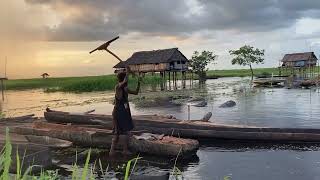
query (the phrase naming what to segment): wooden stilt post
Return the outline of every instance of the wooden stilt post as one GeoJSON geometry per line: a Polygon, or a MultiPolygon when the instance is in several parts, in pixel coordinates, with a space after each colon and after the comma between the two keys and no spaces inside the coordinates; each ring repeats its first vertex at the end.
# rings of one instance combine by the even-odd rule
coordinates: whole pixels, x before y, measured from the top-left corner
{"type": "Polygon", "coordinates": [[[1,80],[1,87],[2,97],[3,102],[4,100],[4,87],[3,80],[1,80]]]}
{"type": "Polygon", "coordinates": [[[4,101],[4,80],[7,80],[7,78],[0,78],[1,84],[1,91],[2,97],[2,101],[4,101]]]}
{"type": "Polygon", "coordinates": [[[190,70],[189,75],[190,83],[189,81],[190,84],[189,85],[191,90],[192,79],[191,81],[191,76],[192,72],[190,70]],[[191,72],[191,73],[190,74],[190,72],[191,72]]]}
{"type": "Polygon", "coordinates": [[[167,83],[166,78],[166,71],[163,71],[163,79],[164,85],[164,89],[167,90],[167,84],[166,81],[167,83]]]}
{"type": "Polygon", "coordinates": [[[193,76],[194,74],[192,70],[191,74],[192,86],[193,88],[193,79],[195,78],[193,76]]]}
{"type": "Polygon", "coordinates": [[[171,90],[171,80],[170,75],[171,77],[170,72],[169,70],[168,74],[169,78],[168,77],[169,83],[169,90],[171,90]]]}
{"type": "Polygon", "coordinates": [[[164,77],[163,72],[160,72],[161,81],[160,85],[161,83],[161,91],[165,90],[164,89],[164,77]]]}
{"type": "Polygon", "coordinates": [[[174,72],[174,88],[177,89],[177,72],[174,72]]]}
{"type": "Polygon", "coordinates": [[[187,88],[186,87],[186,72],[183,71],[182,73],[183,85],[183,89],[187,88]]]}
{"type": "Polygon", "coordinates": [[[172,72],[172,77],[173,85],[173,89],[175,89],[175,72],[172,72]]]}

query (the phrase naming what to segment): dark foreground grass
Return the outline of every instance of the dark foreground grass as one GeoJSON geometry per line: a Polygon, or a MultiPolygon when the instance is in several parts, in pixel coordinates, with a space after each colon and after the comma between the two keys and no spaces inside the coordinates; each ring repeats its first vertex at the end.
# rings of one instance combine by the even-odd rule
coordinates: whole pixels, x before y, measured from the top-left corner
{"type": "MultiPolygon", "coordinates": [[[[4,144],[4,147],[0,149],[0,180],[9,180],[13,179],[18,180],[51,180],[66,179],[60,174],[59,170],[48,170],[42,169],[40,173],[35,173],[31,171],[36,167],[39,167],[39,165],[34,165],[28,166],[24,172],[22,170],[25,165],[24,162],[24,157],[20,157],[18,151],[13,153],[13,150],[9,135],[9,128],[6,128],[6,136],[4,144]],[[13,164],[12,156],[16,156],[16,172],[10,172],[10,168],[13,164]]],[[[113,179],[116,177],[108,177],[111,171],[108,166],[106,169],[102,167],[101,159],[92,162],[91,153],[91,148],[87,152],[87,156],[84,164],[82,168],[77,164],[77,160],[72,164],[71,171],[71,180],[83,180],[106,179],[113,179]]],[[[123,165],[123,169],[118,169],[119,171],[115,171],[115,174],[125,180],[129,180],[132,174],[135,172],[137,161],[143,158],[138,155],[137,157],[127,161],[127,163],[123,165]]],[[[176,167],[176,163],[180,153],[176,156],[176,160],[173,169],[169,174],[176,179],[184,179],[184,178],[180,170],[176,167]]]]}

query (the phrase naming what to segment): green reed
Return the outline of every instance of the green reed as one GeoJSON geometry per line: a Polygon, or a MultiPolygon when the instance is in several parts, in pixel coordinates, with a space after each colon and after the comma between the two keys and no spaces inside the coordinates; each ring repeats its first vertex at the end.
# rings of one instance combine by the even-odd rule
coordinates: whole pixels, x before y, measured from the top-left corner
{"type": "MultiPolygon", "coordinates": [[[[52,171],[54,170],[41,170],[40,174],[36,175],[32,175],[32,169],[37,166],[34,165],[30,166],[23,173],[22,170],[24,158],[21,159],[17,150],[16,155],[16,171],[14,174],[10,173],[10,167],[12,163],[12,147],[9,136],[9,130],[10,129],[6,128],[6,133],[5,144],[3,148],[0,153],[0,180],[9,180],[13,179],[18,180],[24,180],[28,179],[35,180],[56,180],[60,179],[61,175],[60,176],[58,170],[52,171]]],[[[81,168],[77,165],[77,161],[73,164],[71,169],[72,173],[71,176],[72,180],[84,180],[88,179],[93,180],[97,178],[96,173],[97,175],[96,168],[96,161],[93,166],[90,165],[91,155],[91,150],[90,148],[87,154],[86,160],[81,172],[81,168]]],[[[141,157],[137,156],[139,157],[132,159],[127,162],[124,173],[124,180],[129,180],[131,175],[134,171],[136,163],[141,157]],[[133,162],[133,167],[130,166],[133,162]]],[[[100,171],[102,175],[106,175],[108,172],[108,167],[104,172],[100,158],[99,161],[100,171]]],[[[23,157],[25,156],[25,152],[23,157]]]]}

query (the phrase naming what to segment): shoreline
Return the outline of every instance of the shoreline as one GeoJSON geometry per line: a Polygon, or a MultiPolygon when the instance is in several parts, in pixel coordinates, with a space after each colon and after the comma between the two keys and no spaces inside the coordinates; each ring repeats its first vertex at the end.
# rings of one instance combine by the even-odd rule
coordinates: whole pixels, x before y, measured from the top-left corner
{"type": "MultiPolygon", "coordinates": [[[[117,80],[114,74],[109,75],[93,76],[71,77],[62,77],[42,79],[43,78],[25,79],[19,79],[7,80],[5,83],[5,90],[21,90],[42,89],[46,92],[57,92],[55,91],[64,92],[91,92],[98,91],[113,90],[117,80]]],[[[250,69],[232,69],[228,70],[209,70],[207,73],[207,79],[214,79],[226,77],[244,77],[251,76],[251,72],[250,69]]],[[[279,70],[276,66],[276,68],[261,68],[253,69],[254,75],[257,76],[264,74],[275,75],[279,75],[279,70]]],[[[143,79],[142,84],[147,85],[156,85],[161,83],[162,79],[158,76],[146,75],[143,79]]],[[[134,87],[137,81],[137,77],[130,77],[129,86],[134,87]]],[[[196,74],[193,79],[197,79],[196,74]]]]}

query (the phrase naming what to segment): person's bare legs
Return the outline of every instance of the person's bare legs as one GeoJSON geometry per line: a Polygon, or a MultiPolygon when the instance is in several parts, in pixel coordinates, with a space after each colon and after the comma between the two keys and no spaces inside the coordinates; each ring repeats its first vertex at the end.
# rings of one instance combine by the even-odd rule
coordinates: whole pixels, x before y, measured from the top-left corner
{"type": "Polygon", "coordinates": [[[129,143],[130,137],[129,139],[129,134],[125,134],[127,135],[123,135],[123,154],[126,155],[130,155],[131,153],[129,150],[128,145],[129,147],[129,143]]]}
{"type": "Polygon", "coordinates": [[[111,148],[110,149],[109,156],[114,156],[115,154],[115,150],[116,146],[118,143],[119,139],[119,135],[114,135],[113,139],[112,140],[111,148]]]}

